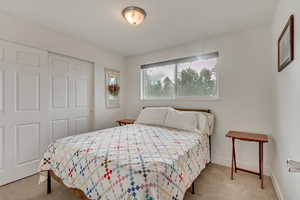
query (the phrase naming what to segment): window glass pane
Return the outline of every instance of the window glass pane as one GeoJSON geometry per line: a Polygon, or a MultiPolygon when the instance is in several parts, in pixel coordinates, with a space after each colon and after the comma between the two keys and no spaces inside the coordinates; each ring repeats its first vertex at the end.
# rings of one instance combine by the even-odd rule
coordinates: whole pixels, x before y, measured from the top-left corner
{"type": "Polygon", "coordinates": [[[175,98],[175,65],[164,65],[166,66],[143,69],[143,91],[144,99],[170,99],[175,98]]]}
{"type": "Polygon", "coordinates": [[[177,74],[176,78],[177,88],[177,96],[196,96],[213,97],[217,95],[217,84],[216,69],[215,67],[217,63],[217,58],[206,60],[198,60],[191,62],[179,63],[177,66],[177,74]]]}

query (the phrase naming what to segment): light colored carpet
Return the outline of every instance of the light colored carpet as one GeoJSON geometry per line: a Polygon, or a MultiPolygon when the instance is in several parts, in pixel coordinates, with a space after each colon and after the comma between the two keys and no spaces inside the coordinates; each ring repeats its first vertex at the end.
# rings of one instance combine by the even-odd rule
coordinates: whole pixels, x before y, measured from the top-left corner
{"type": "MultiPolygon", "coordinates": [[[[277,200],[271,181],[269,177],[265,177],[265,188],[263,191],[260,187],[258,176],[248,174],[239,172],[235,175],[235,180],[230,180],[230,168],[225,167],[213,164],[211,164],[201,173],[196,182],[196,193],[194,196],[187,190],[184,200],[277,200]]],[[[0,187],[0,200],[38,200],[42,199],[49,200],[80,200],[68,191],[62,186],[53,181],[53,190],[50,195],[46,195],[46,184],[44,183],[40,185],[37,184],[38,180],[38,175],[33,176],[5,186],[0,187]]]]}

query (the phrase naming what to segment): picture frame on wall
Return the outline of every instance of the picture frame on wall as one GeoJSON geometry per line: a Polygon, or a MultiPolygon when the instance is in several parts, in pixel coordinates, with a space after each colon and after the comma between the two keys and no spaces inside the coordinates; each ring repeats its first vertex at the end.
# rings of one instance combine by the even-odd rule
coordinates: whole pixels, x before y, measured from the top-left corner
{"type": "Polygon", "coordinates": [[[295,54],[294,51],[294,15],[291,15],[287,23],[278,40],[278,72],[280,72],[288,66],[294,59],[295,54]]]}
{"type": "Polygon", "coordinates": [[[105,96],[106,108],[119,108],[120,106],[120,71],[115,70],[111,69],[105,68],[105,96]]]}

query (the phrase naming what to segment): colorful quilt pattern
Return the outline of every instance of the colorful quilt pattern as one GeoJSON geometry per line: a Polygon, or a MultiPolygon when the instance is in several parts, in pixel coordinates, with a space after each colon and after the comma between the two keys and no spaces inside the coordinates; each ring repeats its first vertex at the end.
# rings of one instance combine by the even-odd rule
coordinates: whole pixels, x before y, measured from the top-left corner
{"type": "Polygon", "coordinates": [[[95,200],[105,199],[106,200],[117,200],[121,199],[136,200],[182,200],[186,191],[204,168],[209,161],[209,143],[208,134],[202,134],[145,125],[133,124],[69,137],[58,140],[49,146],[40,164],[39,171],[53,170],[56,175],[61,178],[66,186],[82,190],[88,198],[95,200]]]}

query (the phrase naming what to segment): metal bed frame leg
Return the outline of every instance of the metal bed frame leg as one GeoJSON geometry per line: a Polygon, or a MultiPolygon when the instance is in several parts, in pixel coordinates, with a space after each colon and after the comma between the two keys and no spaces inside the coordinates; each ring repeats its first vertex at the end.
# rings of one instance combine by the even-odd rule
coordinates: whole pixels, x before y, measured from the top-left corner
{"type": "Polygon", "coordinates": [[[195,194],[195,188],[194,183],[193,181],[192,186],[191,191],[192,189],[191,193],[194,194],[195,194]]]}
{"type": "Polygon", "coordinates": [[[50,194],[51,192],[51,180],[50,171],[48,171],[47,174],[47,194],[50,194]]]}
{"type": "MultiPolygon", "coordinates": [[[[211,148],[211,136],[209,136],[209,152],[210,156],[209,154],[210,158],[210,162],[208,163],[212,163],[212,159],[211,161],[212,156],[210,155],[212,155],[211,148]]],[[[192,184],[191,189],[191,194],[195,194],[195,180],[192,184]]]]}

